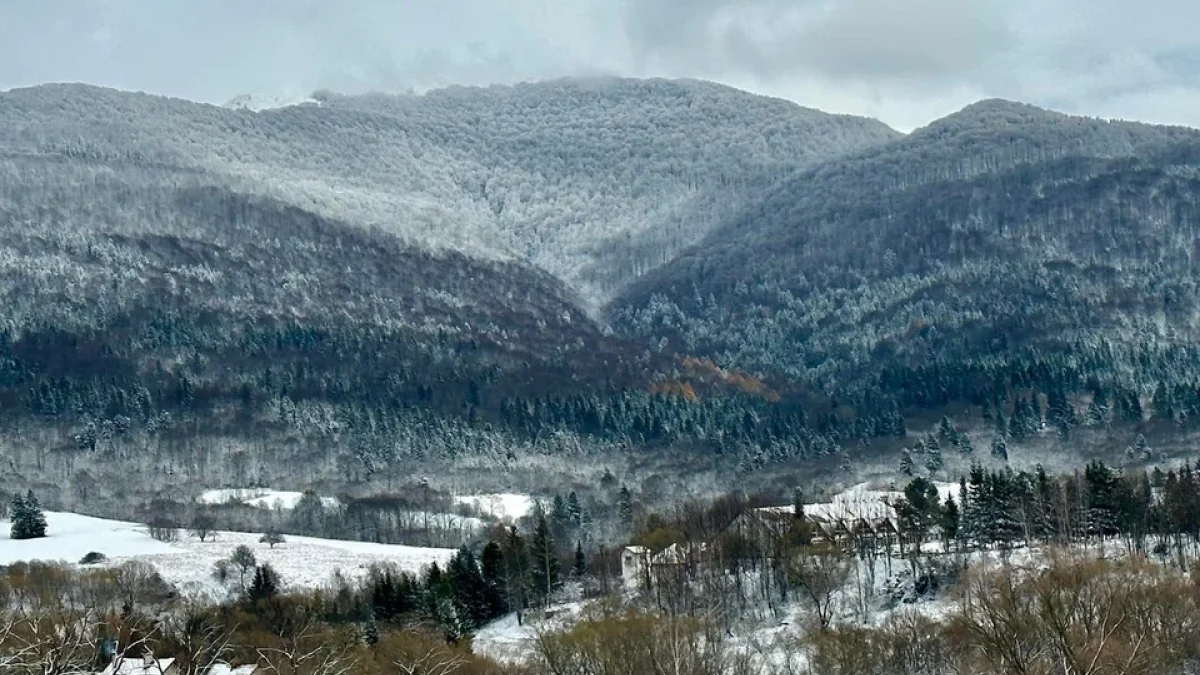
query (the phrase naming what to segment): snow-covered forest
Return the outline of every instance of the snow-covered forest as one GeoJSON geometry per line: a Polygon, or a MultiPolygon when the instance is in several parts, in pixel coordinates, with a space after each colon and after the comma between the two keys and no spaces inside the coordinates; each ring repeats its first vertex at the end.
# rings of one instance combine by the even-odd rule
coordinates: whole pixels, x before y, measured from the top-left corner
{"type": "Polygon", "coordinates": [[[427,476],[437,489],[548,494],[574,490],[615,511],[616,482],[649,495],[766,486],[777,476],[825,476],[831,483],[894,472],[906,456],[934,466],[929,439],[951,444],[948,466],[982,456],[1024,467],[1054,457],[1101,457],[1119,464],[1166,461],[1187,451],[1200,403],[1194,328],[1197,131],[1069,117],[1000,100],[983,102],[904,137],[873,120],[835,116],[700,81],[578,79],[508,87],[447,89],[418,95],[348,97],[317,91],[308,104],[255,112],[77,85],[53,85],[0,93],[0,476],[7,491],[37,490],[49,505],[118,517],[165,496],[185,502],[217,489],[266,488],[387,501],[427,476]]]}

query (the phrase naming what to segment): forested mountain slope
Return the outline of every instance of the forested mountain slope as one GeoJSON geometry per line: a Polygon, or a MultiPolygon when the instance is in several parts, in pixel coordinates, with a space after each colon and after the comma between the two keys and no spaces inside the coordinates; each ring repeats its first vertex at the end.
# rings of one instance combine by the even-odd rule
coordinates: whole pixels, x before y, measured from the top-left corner
{"type": "MultiPolygon", "coordinates": [[[[2,484],[42,487],[52,499],[140,498],[179,480],[195,487],[260,484],[340,487],[383,477],[391,485],[431,459],[469,455],[501,463],[522,454],[666,444],[703,435],[743,418],[744,404],[719,400],[703,406],[652,394],[654,375],[672,367],[672,357],[614,335],[588,316],[602,299],[698,238],[765,185],[804,166],[892,139],[898,134],[875,121],[829,115],[701,82],[570,80],[509,88],[455,89],[418,96],[316,97],[316,103],[255,113],[79,85],[53,85],[0,93],[0,449],[2,484]]],[[[746,405],[769,406],[757,395],[746,405]]]]}
{"type": "Polygon", "coordinates": [[[390,490],[437,462],[466,462],[485,480],[534,456],[677,458],[752,471],[766,463],[830,456],[848,471],[859,454],[897,449],[914,414],[975,403],[1017,441],[1046,426],[1188,418],[1200,415],[1195,248],[1200,132],[1073,118],[1017,104],[989,100],[904,137],[875,121],[829,115],[703,82],[568,80],[533,85],[436,91],[420,96],[341,96],[320,92],[306,105],[252,112],[82,86],[50,86],[0,93],[0,452],[3,484],[40,486],[65,502],[101,491],[127,502],[165,488],[164,476],[195,486],[390,490]]]}
{"type": "Polygon", "coordinates": [[[1188,386],[1190,400],[1196,400],[1198,317],[1197,236],[1200,232],[1200,133],[1192,130],[1074,118],[1004,101],[984,101],[888,145],[816,167],[774,187],[766,196],[668,265],[640,280],[613,307],[621,327],[671,351],[714,355],[721,363],[818,385],[847,404],[891,399],[903,409],[964,401],[1000,407],[1031,390],[1061,401],[1065,395],[1106,389],[1129,409],[1161,383],[1188,386]]]}
{"type": "Polygon", "coordinates": [[[898,134],[876,121],[827,114],[700,81],[570,80],[506,87],[453,89],[417,95],[347,97],[318,93],[319,104],[252,112],[76,85],[57,85],[10,91],[0,96],[0,145],[17,167],[28,156],[55,156],[71,162],[189,170],[222,187],[273,198],[324,217],[375,228],[425,247],[447,248],[478,257],[529,261],[563,279],[594,304],[698,238],[744,196],[799,167],[893,139],[898,134]]]}

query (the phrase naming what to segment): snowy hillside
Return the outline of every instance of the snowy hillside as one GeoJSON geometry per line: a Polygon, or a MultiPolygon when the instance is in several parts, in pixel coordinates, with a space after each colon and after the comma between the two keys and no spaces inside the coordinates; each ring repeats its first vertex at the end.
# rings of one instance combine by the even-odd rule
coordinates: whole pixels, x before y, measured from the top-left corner
{"type": "Polygon", "coordinates": [[[260,542],[261,534],[221,532],[204,542],[182,532],[178,542],[166,543],[152,539],[143,525],[57,512],[47,512],[48,536],[41,539],[15,541],[10,539],[6,526],[0,529],[0,565],[33,560],[76,562],[92,551],[107,556],[106,565],[116,565],[127,559],[140,559],[151,563],[167,581],[185,593],[220,598],[225,591],[211,576],[214,563],[228,556],[237,545],[250,546],[259,562],[271,564],[281,576],[285,586],[296,589],[310,589],[324,585],[336,569],[349,578],[361,577],[372,563],[390,563],[406,571],[417,572],[433,563],[446,564],[454,550],[287,536],[287,542],[272,548],[260,542]]]}
{"type": "MultiPolygon", "coordinates": [[[[83,86],[45,86],[0,94],[0,148],[16,153],[2,163],[28,173],[27,159],[62,156],[144,169],[146,178],[177,185],[194,181],[274,198],[326,218],[377,228],[423,246],[462,251],[479,258],[528,261],[568,282],[577,292],[598,302],[683,247],[696,241],[750,189],[757,190],[800,167],[899,137],[878,121],[831,115],[708,83],[687,81],[568,80],[512,87],[460,88],[414,95],[344,97],[325,93],[306,106],[286,98],[246,96],[229,103],[238,110],[83,86]]],[[[130,223],[136,230],[151,223],[130,223]]]]}

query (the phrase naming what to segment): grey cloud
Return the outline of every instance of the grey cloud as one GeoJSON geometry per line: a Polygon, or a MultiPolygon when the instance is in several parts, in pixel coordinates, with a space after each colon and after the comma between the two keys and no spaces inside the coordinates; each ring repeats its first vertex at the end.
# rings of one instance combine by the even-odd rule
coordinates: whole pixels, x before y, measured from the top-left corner
{"type": "Polygon", "coordinates": [[[981,97],[1002,96],[1077,112],[1199,125],[1200,5],[1192,0],[928,0],[0,0],[0,88],[54,81],[81,81],[218,102],[242,93],[304,94],[321,87],[345,91],[419,89],[456,83],[483,84],[591,73],[707,78],[835,111],[878,116],[902,129],[918,125],[981,97]]]}
{"type": "Polygon", "coordinates": [[[800,73],[867,80],[945,78],[971,71],[1012,45],[1015,38],[1006,24],[1008,18],[992,0],[798,0],[634,0],[627,15],[628,31],[635,49],[643,58],[665,62],[676,67],[699,66],[720,71],[743,71],[765,79],[781,79],[800,73]]]}

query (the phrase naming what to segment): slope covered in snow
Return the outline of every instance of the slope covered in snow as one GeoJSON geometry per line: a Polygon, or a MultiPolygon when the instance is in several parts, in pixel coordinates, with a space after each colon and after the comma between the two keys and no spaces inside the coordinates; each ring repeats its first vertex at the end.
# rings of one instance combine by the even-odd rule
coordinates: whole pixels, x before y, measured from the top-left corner
{"type": "Polygon", "coordinates": [[[182,531],[178,542],[166,543],[154,540],[143,525],[57,512],[47,512],[47,538],[15,541],[10,539],[6,527],[0,533],[0,565],[35,560],[75,563],[88,553],[97,552],[107,556],[104,565],[118,565],[125,560],[140,559],[151,563],[167,581],[185,593],[220,598],[226,591],[212,577],[214,563],[229,556],[238,545],[250,546],[260,563],[270,563],[279,573],[285,586],[294,589],[311,589],[326,585],[335,569],[351,579],[364,575],[371,564],[392,564],[405,571],[418,572],[433,563],[444,564],[453,556],[454,550],[287,536],[286,542],[273,548],[260,542],[261,535],[253,533],[217,532],[204,543],[182,531]]]}
{"type": "Polygon", "coordinates": [[[455,88],[418,95],[342,96],[319,92],[308,106],[286,98],[246,96],[230,102],[234,109],[76,85],[46,86],[0,93],[0,147],[14,153],[5,163],[64,157],[143,168],[151,177],[178,185],[182,179],[272,197],[327,218],[372,227],[424,246],[453,249],[484,258],[528,261],[564,280],[581,295],[599,301],[699,237],[748,192],[754,192],[797,168],[897,138],[898,134],[877,121],[828,114],[702,81],[561,80],[513,87],[455,88]]]}

